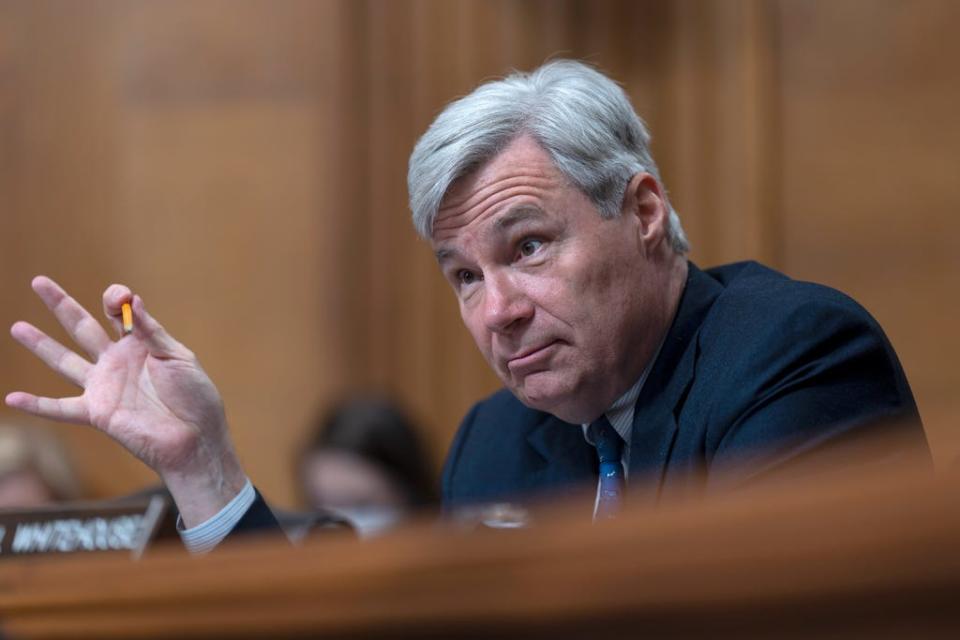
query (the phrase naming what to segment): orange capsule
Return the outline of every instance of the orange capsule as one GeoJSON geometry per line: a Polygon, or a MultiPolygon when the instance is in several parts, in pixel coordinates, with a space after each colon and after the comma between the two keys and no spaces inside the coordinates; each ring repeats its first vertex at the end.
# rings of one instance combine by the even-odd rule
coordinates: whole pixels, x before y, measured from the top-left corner
{"type": "Polygon", "coordinates": [[[122,314],[123,330],[124,334],[128,334],[132,332],[133,328],[133,323],[132,308],[130,303],[122,303],[122,314]]]}

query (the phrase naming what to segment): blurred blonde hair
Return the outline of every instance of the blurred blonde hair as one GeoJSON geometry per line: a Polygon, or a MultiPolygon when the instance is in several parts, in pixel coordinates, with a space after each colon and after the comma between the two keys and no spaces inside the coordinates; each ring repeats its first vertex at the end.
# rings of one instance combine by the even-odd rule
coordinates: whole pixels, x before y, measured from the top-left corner
{"type": "Polygon", "coordinates": [[[7,475],[22,471],[34,471],[50,491],[53,498],[59,501],[77,499],[83,494],[73,467],[59,439],[52,434],[39,428],[0,423],[0,479],[7,475]]]}

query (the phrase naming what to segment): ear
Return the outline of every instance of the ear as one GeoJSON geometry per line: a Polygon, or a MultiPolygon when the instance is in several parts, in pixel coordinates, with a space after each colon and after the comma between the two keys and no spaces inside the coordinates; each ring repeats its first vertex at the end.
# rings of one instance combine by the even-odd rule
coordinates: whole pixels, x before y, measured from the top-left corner
{"type": "Polygon", "coordinates": [[[624,196],[622,214],[635,216],[638,222],[638,240],[642,249],[648,253],[660,245],[666,238],[668,219],[667,207],[661,186],[655,177],[648,173],[640,172],[633,176],[627,186],[624,196]]]}

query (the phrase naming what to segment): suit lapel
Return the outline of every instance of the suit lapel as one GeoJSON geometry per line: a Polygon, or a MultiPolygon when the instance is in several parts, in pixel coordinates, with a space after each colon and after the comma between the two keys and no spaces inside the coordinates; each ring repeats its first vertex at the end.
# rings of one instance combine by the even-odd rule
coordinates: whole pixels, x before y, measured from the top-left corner
{"type": "Polygon", "coordinates": [[[629,496],[632,503],[653,504],[657,501],[672,446],[678,431],[675,410],[682,400],[693,378],[695,359],[695,344],[696,335],[709,309],[723,287],[700,270],[693,263],[689,263],[688,279],[676,315],[651,371],[639,395],[635,409],[631,439],[629,496]]]}
{"type": "Polygon", "coordinates": [[[535,490],[545,488],[573,487],[585,483],[595,482],[598,465],[594,449],[585,440],[581,426],[567,423],[551,415],[543,413],[542,418],[528,433],[527,440],[538,460],[528,476],[530,484],[529,488],[535,490]]]}

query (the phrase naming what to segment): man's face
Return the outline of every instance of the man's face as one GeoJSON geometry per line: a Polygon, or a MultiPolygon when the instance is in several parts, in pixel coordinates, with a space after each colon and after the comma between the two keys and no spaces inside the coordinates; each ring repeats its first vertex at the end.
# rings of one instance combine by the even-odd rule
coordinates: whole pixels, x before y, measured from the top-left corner
{"type": "Polygon", "coordinates": [[[520,136],[481,168],[455,183],[445,197],[433,228],[432,243],[444,274],[458,297],[462,318],[488,363],[512,392],[524,403],[574,423],[595,418],[637,380],[660,338],[665,305],[665,280],[643,244],[643,218],[628,209],[615,219],[603,219],[591,201],[560,174],[546,153],[531,137],[520,136]]]}

